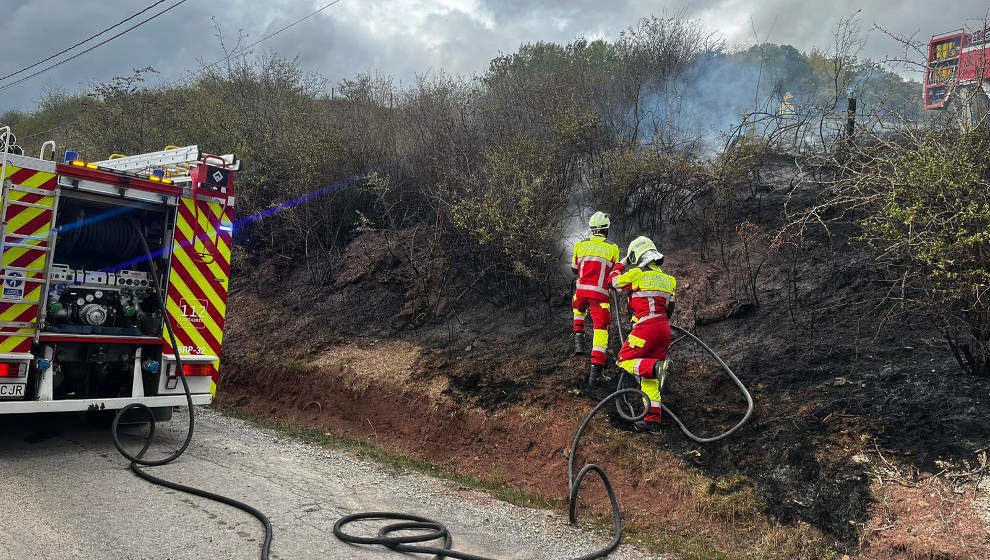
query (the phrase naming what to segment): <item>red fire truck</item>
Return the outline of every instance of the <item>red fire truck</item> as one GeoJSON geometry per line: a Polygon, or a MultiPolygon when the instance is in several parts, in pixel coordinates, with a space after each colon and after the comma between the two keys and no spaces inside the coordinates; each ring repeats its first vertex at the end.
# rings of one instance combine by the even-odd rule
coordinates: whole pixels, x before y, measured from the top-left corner
{"type": "Polygon", "coordinates": [[[939,109],[950,108],[969,124],[984,117],[989,109],[988,98],[990,87],[986,80],[990,75],[990,30],[982,29],[971,33],[961,30],[933,37],[929,45],[928,57],[924,89],[924,103],[926,109],[939,109]]]}
{"type": "Polygon", "coordinates": [[[56,411],[113,410],[141,402],[167,418],[173,406],[187,403],[175,368],[178,353],[196,405],[210,403],[215,392],[224,323],[230,268],[234,174],[240,163],[233,155],[219,156],[202,154],[197,146],[169,147],[162,151],[130,156],[115,154],[102,161],[89,161],[70,149],[56,163],[54,142],[45,143],[37,158],[24,156],[8,126],[0,129],[0,182],[3,191],[0,206],[0,414],[56,411]],[[177,349],[162,330],[166,320],[174,327],[177,349]],[[156,285],[164,290],[167,313],[163,314],[156,285]]]}

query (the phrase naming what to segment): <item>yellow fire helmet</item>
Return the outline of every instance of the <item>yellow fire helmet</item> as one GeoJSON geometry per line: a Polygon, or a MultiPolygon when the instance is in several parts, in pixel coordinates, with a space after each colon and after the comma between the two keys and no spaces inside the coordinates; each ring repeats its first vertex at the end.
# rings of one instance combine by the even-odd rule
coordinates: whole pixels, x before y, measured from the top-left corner
{"type": "Polygon", "coordinates": [[[591,216],[589,223],[589,228],[593,231],[603,229],[608,229],[610,226],[610,219],[604,212],[598,211],[591,216]]]}
{"type": "Polygon", "coordinates": [[[626,261],[633,266],[644,266],[652,261],[658,264],[662,264],[664,256],[660,253],[652,240],[645,236],[640,236],[633,240],[628,246],[626,261]]]}

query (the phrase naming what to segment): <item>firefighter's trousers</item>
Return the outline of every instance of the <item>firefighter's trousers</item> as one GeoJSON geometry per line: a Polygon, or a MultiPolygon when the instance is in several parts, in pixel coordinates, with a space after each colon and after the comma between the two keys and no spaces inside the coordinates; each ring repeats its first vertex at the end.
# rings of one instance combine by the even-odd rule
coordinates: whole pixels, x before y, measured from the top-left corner
{"type": "Polygon", "coordinates": [[[649,396],[650,402],[646,403],[649,409],[644,421],[660,423],[661,411],[660,406],[663,374],[661,369],[659,379],[654,375],[654,367],[657,363],[664,364],[671,340],[671,331],[668,320],[664,317],[649,320],[645,323],[636,323],[618,355],[617,365],[626,371],[638,377],[641,382],[641,390],[649,396]]]}
{"type": "Polygon", "coordinates": [[[586,315],[590,312],[593,323],[593,344],[590,361],[594,364],[605,365],[611,316],[609,302],[606,296],[602,296],[593,292],[594,296],[587,295],[584,290],[578,290],[572,300],[573,316],[573,331],[577,333],[585,332],[586,315]]]}

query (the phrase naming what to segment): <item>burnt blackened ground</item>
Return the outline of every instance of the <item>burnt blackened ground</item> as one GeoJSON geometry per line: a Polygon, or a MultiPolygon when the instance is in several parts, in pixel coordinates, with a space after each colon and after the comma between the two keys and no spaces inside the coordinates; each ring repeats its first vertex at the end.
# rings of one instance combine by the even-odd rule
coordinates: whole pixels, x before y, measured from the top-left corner
{"type": "MultiPolygon", "coordinates": [[[[651,443],[712,479],[739,478],[753,487],[765,513],[785,524],[806,523],[820,529],[848,553],[855,554],[874,506],[872,473],[887,460],[908,473],[937,473],[948,465],[979,464],[974,455],[988,446],[990,415],[983,414],[990,396],[990,380],[963,375],[946,345],[924,316],[881,320],[879,302],[887,286],[871,268],[870,257],[848,240],[849,227],[810,239],[800,251],[782,251],[769,255],[758,279],[758,303],[739,296],[738,279],[711,250],[703,257],[695,241],[683,236],[662,241],[666,270],[678,278],[678,311],[674,321],[691,329],[729,364],[751,391],[756,403],[753,420],[725,441],[703,446],[689,441],[668,417],[659,435],[630,434],[630,438],[651,443]]],[[[438,398],[493,415],[521,406],[535,414],[560,415],[559,403],[582,398],[590,405],[613,391],[618,373],[613,364],[609,378],[587,387],[587,359],[571,356],[569,294],[561,294],[553,301],[503,308],[470,293],[459,302],[437,301],[440,315],[422,322],[413,296],[423,289],[402,259],[382,248],[381,233],[360,235],[349,247],[341,268],[319,285],[303,270],[280,279],[258,278],[249,289],[279,312],[255,314],[250,321],[232,317],[225,346],[226,356],[239,356],[242,364],[304,362],[327,349],[377,338],[412,341],[420,349],[408,382],[436,388],[438,398]],[[279,283],[283,289],[270,293],[261,288],[279,283]]],[[[741,417],[745,404],[737,389],[699,349],[685,343],[675,350],[663,399],[697,435],[707,435],[727,429],[741,417]]],[[[744,211],[763,216],[766,227],[779,227],[781,200],[813,199],[814,192],[787,193],[771,189],[744,211]]],[[[231,308],[235,315],[248,298],[236,296],[231,308]]],[[[621,345],[613,327],[612,353],[621,345]]],[[[630,429],[612,413],[613,426],[630,429]]]]}
{"type": "MultiPolygon", "coordinates": [[[[822,295],[803,304],[804,322],[790,319],[783,303],[768,297],[761,311],[743,319],[719,321],[695,332],[721,353],[751,389],[758,405],[752,422],[723,445],[705,449],[694,461],[713,476],[737,469],[753,481],[769,512],[784,522],[799,520],[815,525],[844,544],[846,551],[855,551],[872,502],[870,474],[880,456],[907,465],[907,471],[935,473],[945,464],[975,463],[976,452],[987,445],[990,418],[980,413],[990,395],[990,380],[963,375],[942,340],[925,324],[889,324],[878,333],[871,319],[861,276],[842,273],[822,277],[822,295]]],[[[724,429],[732,423],[725,410],[742,410],[735,387],[726,379],[713,388],[709,380],[674,375],[668,388],[666,404],[702,426],[705,418],[716,418],[724,429]]],[[[685,452],[694,447],[670,426],[667,433],[672,450],[685,452]]]]}
{"type": "MultiPolygon", "coordinates": [[[[629,434],[641,442],[644,438],[712,479],[742,476],[753,488],[766,514],[784,523],[807,522],[835,540],[841,551],[854,553],[872,509],[871,475],[881,456],[902,466],[905,472],[939,472],[943,463],[974,462],[976,451],[986,446],[990,420],[982,414],[990,389],[989,381],[962,375],[947,348],[924,324],[889,324],[877,335],[864,303],[862,277],[840,267],[827,270],[808,263],[801,288],[806,297],[795,306],[801,311],[793,316],[781,290],[768,289],[761,306],[740,318],[721,318],[707,311],[728,309],[724,302],[707,300],[687,289],[678,295],[685,318],[706,316],[705,325],[691,328],[730,365],[752,392],[757,405],[751,422],[725,441],[702,446],[689,441],[668,418],[660,435],[629,434]],[[696,298],[700,313],[690,313],[696,298]]],[[[380,312],[403,308],[398,302],[382,300],[389,291],[360,283],[374,280],[357,279],[355,290],[377,296],[376,306],[335,306],[336,315],[327,316],[305,312],[331,303],[309,305],[303,300],[289,318],[273,316],[271,325],[234,319],[225,350],[244,353],[250,364],[265,357],[304,362],[308,353],[348,343],[352,335],[333,326],[344,318],[356,334],[367,323],[366,337],[410,340],[422,348],[408,382],[425,385],[443,378],[442,395],[459,406],[496,413],[521,406],[540,414],[560,414],[558,403],[582,397],[590,405],[614,390],[618,372],[612,365],[609,379],[587,387],[587,359],[571,356],[570,313],[565,301],[524,311],[498,309],[482,303],[451,318],[414,329],[395,329],[377,319],[380,312]],[[363,312],[373,316],[356,322],[352,319],[363,312]]],[[[663,399],[696,434],[707,435],[729,428],[741,417],[745,404],[737,389],[700,350],[684,343],[674,351],[663,399]]],[[[681,279],[704,273],[692,255],[668,252],[669,270],[681,279]]],[[[779,281],[773,268],[766,278],[768,287],[779,281]]],[[[613,329],[612,350],[617,351],[620,342],[613,329]]],[[[629,429],[611,413],[613,426],[629,429]]],[[[272,308],[285,305],[272,300],[272,308]]]]}
{"type": "MultiPolygon", "coordinates": [[[[751,391],[757,404],[751,422],[724,442],[699,446],[686,438],[668,417],[656,439],[657,446],[681,457],[713,478],[743,475],[753,484],[768,513],[787,525],[799,521],[818,527],[849,552],[855,551],[873,503],[870,474],[880,455],[921,472],[939,472],[937,461],[974,461],[976,451],[987,445],[990,419],[980,413],[990,391],[990,381],[963,375],[936,334],[916,325],[891,325],[887,329],[905,334],[877,336],[863,328],[863,313],[847,307],[825,313],[811,329],[793,323],[780,305],[777,313],[759,311],[743,319],[724,319],[693,330],[726,360],[751,391]]],[[[451,376],[450,392],[459,394],[461,399],[493,411],[520,404],[551,407],[560,393],[579,393],[593,403],[615,390],[618,372],[615,366],[593,387],[585,386],[586,361],[571,356],[566,307],[559,307],[556,319],[527,325],[502,320],[436,349],[423,359],[423,377],[443,371],[451,376]]],[[[697,348],[684,342],[672,355],[671,372],[664,390],[664,400],[696,434],[707,436],[727,429],[740,419],[746,405],[736,386],[697,348]]],[[[630,428],[611,412],[614,427],[630,428]]],[[[861,289],[852,281],[849,291],[861,289]]],[[[775,305],[770,298],[763,309],[775,305]]],[[[613,351],[619,349],[613,334],[613,351]]]]}

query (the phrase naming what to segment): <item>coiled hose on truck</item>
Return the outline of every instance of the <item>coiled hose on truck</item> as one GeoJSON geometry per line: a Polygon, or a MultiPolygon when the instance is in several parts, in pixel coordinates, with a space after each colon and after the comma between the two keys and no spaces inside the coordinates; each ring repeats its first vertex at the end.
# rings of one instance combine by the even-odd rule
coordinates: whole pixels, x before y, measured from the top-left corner
{"type": "MultiPolygon", "coordinates": [[[[186,397],[189,420],[186,436],[180,447],[166,457],[159,459],[148,459],[144,457],[153,441],[156,422],[151,409],[142,403],[133,403],[117,412],[112,424],[111,435],[115,447],[130,463],[130,468],[136,475],[150,483],[222,503],[239,509],[255,517],[263,526],[265,535],[260,550],[260,560],[269,560],[274,528],[266,515],[255,507],[226,496],[162,479],[148,473],[143,467],[161,466],[175,461],[187,450],[194,432],[195,416],[191,393],[182,368],[181,357],[176,353],[176,367],[186,397]],[[125,450],[119,438],[119,421],[130,410],[141,411],[148,417],[149,427],[142,447],[135,455],[125,450]]],[[[453,558],[464,560],[496,560],[491,558],[454,550],[451,533],[443,524],[422,516],[395,512],[368,512],[348,515],[338,520],[333,527],[334,536],[343,542],[361,545],[381,545],[398,552],[434,554],[434,560],[453,558]],[[349,524],[367,520],[394,521],[381,527],[376,536],[359,536],[345,532],[344,528],[349,524]],[[442,539],[443,546],[428,546],[420,544],[442,539]],[[394,533],[411,530],[418,533],[398,535],[394,533]]],[[[592,560],[606,557],[617,549],[621,543],[623,530],[620,509],[614,489],[605,471],[596,464],[586,464],[575,474],[575,460],[581,439],[592,419],[612,401],[616,401],[616,409],[620,417],[631,423],[643,419],[649,410],[645,408],[638,414],[634,414],[632,405],[626,402],[629,412],[625,412],[619,403],[631,395],[637,395],[640,400],[648,399],[647,395],[637,388],[620,388],[599,402],[585,418],[576,432],[571,445],[568,463],[568,480],[569,522],[576,523],[579,494],[584,477],[593,472],[601,479],[609,498],[613,521],[613,536],[609,545],[571,560],[592,560]]],[[[155,263],[143,232],[132,222],[150,266],[167,333],[173,348],[179,348],[166,310],[165,297],[155,263]]],[[[708,440],[720,439],[734,431],[748,419],[752,409],[752,400],[745,388],[717,356],[706,346],[695,338],[709,351],[728,372],[745,393],[749,402],[749,410],[744,420],[727,433],[708,440]]],[[[669,410],[686,435],[698,441],[704,441],[693,436],[669,410]]]]}
{"type": "MultiPolygon", "coordinates": [[[[664,375],[666,375],[669,358],[669,351],[674,348],[676,344],[685,338],[689,338],[701,346],[719,365],[741,391],[747,402],[747,409],[742,419],[729,430],[711,437],[700,437],[691,432],[674,412],[661,402],[661,409],[674,420],[684,434],[690,439],[699,443],[709,443],[721,440],[734,433],[750,419],[754,408],[754,401],[749,391],[734,373],[716,353],[696,336],[685,328],[678,325],[671,324],[671,330],[682,333],[681,336],[673,341],[668,348],[668,357],[663,366],[664,375]]],[[[625,340],[622,330],[621,316],[618,311],[617,298],[610,292],[611,303],[610,307],[613,311],[613,321],[617,328],[620,340],[625,340]]],[[[630,414],[633,408],[624,395],[621,400],[616,399],[616,410],[620,416],[624,418],[630,414]],[[628,414],[623,410],[623,404],[629,412],[628,414]]],[[[622,391],[627,377],[636,380],[634,376],[622,370],[618,378],[617,391],[622,391]]]]}

